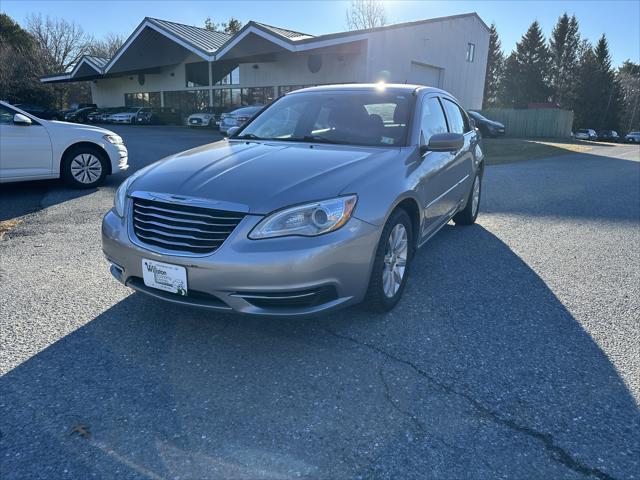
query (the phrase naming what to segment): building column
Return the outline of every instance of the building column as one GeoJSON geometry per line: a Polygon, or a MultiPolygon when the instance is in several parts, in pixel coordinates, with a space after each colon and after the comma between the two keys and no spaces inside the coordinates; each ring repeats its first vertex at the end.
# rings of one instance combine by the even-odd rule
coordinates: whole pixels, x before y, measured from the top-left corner
{"type": "Polygon", "coordinates": [[[164,91],[160,91],[161,108],[165,107],[164,106],[164,91]]]}

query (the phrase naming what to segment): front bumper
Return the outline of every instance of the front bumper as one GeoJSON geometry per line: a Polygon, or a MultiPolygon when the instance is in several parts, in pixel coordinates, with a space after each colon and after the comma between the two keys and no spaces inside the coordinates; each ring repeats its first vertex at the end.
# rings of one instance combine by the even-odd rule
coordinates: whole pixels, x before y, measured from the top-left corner
{"type": "Polygon", "coordinates": [[[342,229],[316,237],[286,237],[262,240],[251,240],[246,237],[262,216],[247,215],[217,251],[207,256],[196,257],[159,254],[130,242],[126,221],[111,211],[103,218],[102,231],[103,252],[110,262],[112,275],[123,284],[142,292],[174,303],[220,311],[269,316],[309,316],[360,302],[366,294],[373,257],[382,229],[352,217],[342,229]],[[168,293],[145,286],[142,280],[142,258],[183,266],[187,269],[188,296],[168,293]]]}
{"type": "Polygon", "coordinates": [[[112,144],[105,141],[104,147],[109,157],[111,164],[111,173],[114,174],[127,170],[129,166],[128,163],[128,150],[124,144],[112,144]]]}

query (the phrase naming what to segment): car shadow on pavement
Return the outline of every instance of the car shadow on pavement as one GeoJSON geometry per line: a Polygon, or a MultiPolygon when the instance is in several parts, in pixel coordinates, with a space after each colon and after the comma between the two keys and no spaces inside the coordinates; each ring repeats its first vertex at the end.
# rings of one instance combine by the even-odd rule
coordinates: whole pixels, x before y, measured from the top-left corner
{"type": "Polygon", "coordinates": [[[497,237],[478,225],[461,229],[448,226],[416,256],[406,296],[393,312],[375,316],[357,308],[307,320],[235,317],[182,308],[134,293],[83,326],[0,378],[0,458],[4,478],[84,478],[94,475],[106,478],[537,478],[629,478],[638,473],[640,417],[635,401],[608,358],[535,273],[497,237]]]}
{"type": "Polygon", "coordinates": [[[97,189],[73,189],[65,186],[63,180],[42,180],[37,181],[0,184],[0,221],[8,220],[39,211],[47,207],[78,198],[94,193],[97,189]]]}

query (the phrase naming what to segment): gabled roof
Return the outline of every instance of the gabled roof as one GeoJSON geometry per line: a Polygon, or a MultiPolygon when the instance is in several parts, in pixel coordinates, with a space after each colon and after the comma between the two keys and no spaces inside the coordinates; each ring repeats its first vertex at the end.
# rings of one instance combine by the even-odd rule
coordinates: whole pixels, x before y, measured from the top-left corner
{"type": "Polygon", "coordinates": [[[222,45],[232,37],[232,36],[222,32],[214,31],[202,28],[159,19],[147,17],[146,20],[161,28],[167,32],[180,38],[200,50],[207,53],[212,54],[222,45]]]}
{"type": "Polygon", "coordinates": [[[85,57],[84,55],[84,60],[85,60],[91,64],[102,73],[102,70],[105,66],[108,63],[109,59],[101,57],[93,56],[86,55],[85,57]]]}
{"type": "MultiPolygon", "coordinates": [[[[72,71],[41,77],[42,81],[51,82],[90,78],[94,74],[86,69],[91,68],[97,76],[120,72],[123,67],[113,68],[114,66],[136,39],[142,34],[140,49],[151,48],[144,45],[145,37],[149,37],[149,29],[169,40],[176,49],[184,48],[207,61],[215,61],[233,57],[233,53],[228,53],[241,43],[240,50],[258,36],[263,44],[271,43],[275,48],[283,51],[298,52],[342,44],[365,41],[371,32],[408,27],[463,18],[476,18],[487,30],[490,30],[476,12],[389,25],[380,27],[315,36],[250,20],[240,31],[233,35],[160,19],[146,17],[111,59],[88,56],[82,57],[72,71]],[[86,66],[80,71],[82,65],[86,66]],[[250,39],[244,39],[252,35],[250,39]]],[[[181,57],[180,53],[173,52],[173,57],[181,57]]],[[[142,54],[138,51],[132,58],[142,54]]],[[[170,57],[166,51],[165,57],[170,57]]]]}
{"type": "Polygon", "coordinates": [[[313,35],[291,30],[281,28],[259,22],[249,22],[262,27],[276,34],[289,39],[294,40],[304,38],[313,38],[313,35]]]}

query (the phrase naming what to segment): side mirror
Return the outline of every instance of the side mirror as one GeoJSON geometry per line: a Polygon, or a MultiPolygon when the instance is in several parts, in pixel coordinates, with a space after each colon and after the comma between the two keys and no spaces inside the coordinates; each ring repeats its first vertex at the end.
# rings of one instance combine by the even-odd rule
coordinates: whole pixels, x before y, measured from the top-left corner
{"type": "Polygon", "coordinates": [[[471,117],[469,117],[469,123],[471,128],[474,129],[476,128],[476,124],[475,120],[471,117]]]}
{"type": "Polygon", "coordinates": [[[431,137],[427,145],[423,145],[419,148],[422,154],[423,148],[425,153],[428,151],[445,152],[455,152],[460,150],[464,145],[464,135],[457,133],[442,133],[440,134],[436,134],[431,137]]]}
{"type": "Polygon", "coordinates": [[[227,137],[233,136],[239,129],[241,127],[235,126],[230,128],[229,128],[227,132],[227,137]]]}
{"type": "Polygon", "coordinates": [[[22,114],[18,113],[16,113],[13,118],[13,123],[17,125],[27,126],[32,124],[32,122],[30,118],[22,114]]]}

